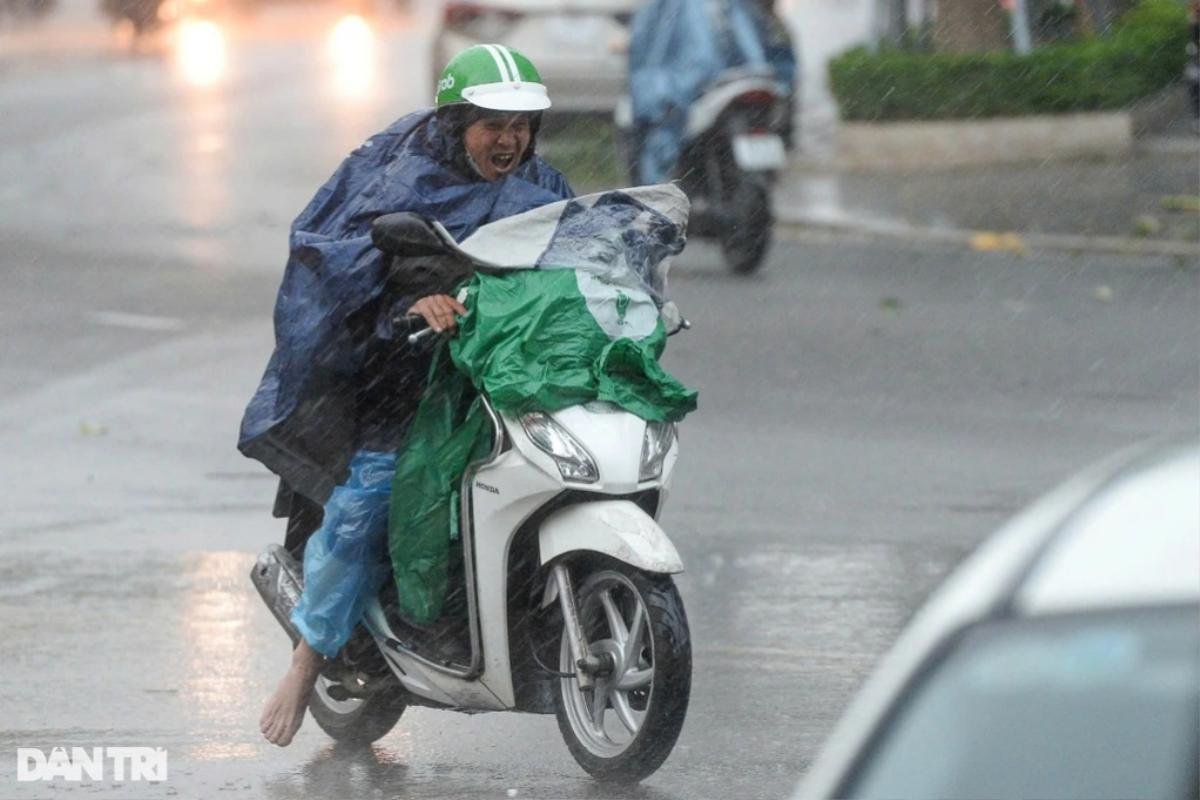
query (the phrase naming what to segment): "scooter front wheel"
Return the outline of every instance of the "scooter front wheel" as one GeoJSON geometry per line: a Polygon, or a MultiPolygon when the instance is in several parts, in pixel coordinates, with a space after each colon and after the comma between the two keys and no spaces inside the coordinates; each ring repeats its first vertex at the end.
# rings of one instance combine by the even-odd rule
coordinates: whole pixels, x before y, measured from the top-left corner
{"type": "MultiPolygon", "coordinates": [[[[603,657],[611,669],[606,674],[594,676],[592,686],[583,689],[577,677],[561,677],[556,715],[561,733],[572,755],[583,768],[596,778],[626,782],[640,781],[659,768],[673,748],[682,727],[689,700],[691,672],[690,634],[682,603],[671,577],[645,573],[625,564],[614,562],[586,576],[576,591],[576,603],[582,627],[593,655],[603,657]]],[[[560,672],[573,674],[577,672],[564,631],[560,652],[560,672]]]]}

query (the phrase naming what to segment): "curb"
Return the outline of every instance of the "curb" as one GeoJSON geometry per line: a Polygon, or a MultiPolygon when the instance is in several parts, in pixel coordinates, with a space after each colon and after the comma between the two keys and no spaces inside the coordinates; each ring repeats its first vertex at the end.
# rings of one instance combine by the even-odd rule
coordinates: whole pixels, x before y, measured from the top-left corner
{"type": "Polygon", "coordinates": [[[1188,156],[1194,158],[1200,157],[1200,137],[1193,135],[1187,136],[1156,136],[1136,140],[1133,151],[1136,154],[1188,156]]]}
{"type": "Polygon", "coordinates": [[[1134,143],[1133,114],[1127,111],[1035,115],[978,119],[919,120],[876,122],[842,122],[838,133],[833,162],[840,169],[856,171],[903,171],[938,168],[989,166],[1047,160],[1073,160],[1083,158],[1119,158],[1130,152],[1134,143]]]}
{"type": "Polygon", "coordinates": [[[990,251],[1022,254],[1028,251],[1084,252],[1124,255],[1195,258],[1200,269],[1200,243],[1123,237],[985,231],[917,226],[897,222],[854,219],[838,219],[781,211],[777,217],[777,231],[785,238],[800,239],[807,233],[821,233],[931,244],[949,245],[984,252],[990,251]]]}

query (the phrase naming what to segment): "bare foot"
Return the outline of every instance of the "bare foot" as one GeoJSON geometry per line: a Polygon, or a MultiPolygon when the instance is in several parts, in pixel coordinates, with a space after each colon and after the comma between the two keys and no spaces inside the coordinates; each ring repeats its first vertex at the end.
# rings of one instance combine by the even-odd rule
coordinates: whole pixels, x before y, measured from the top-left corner
{"type": "Polygon", "coordinates": [[[282,747],[290,743],[303,722],[310,695],[321,668],[322,656],[302,640],[293,652],[291,666],[266,704],[260,720],[260,730],[268,741],[282,747]]]}

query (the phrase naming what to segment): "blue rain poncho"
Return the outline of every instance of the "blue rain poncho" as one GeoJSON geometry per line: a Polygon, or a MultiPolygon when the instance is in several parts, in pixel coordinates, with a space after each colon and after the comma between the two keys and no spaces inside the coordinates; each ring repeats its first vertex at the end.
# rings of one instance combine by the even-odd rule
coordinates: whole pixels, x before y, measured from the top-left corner
{"type": "MultiPolygon", "coordinates": [[[[370,225],[380,215],[407,210],[441,222],[457,240],[467,237],[483,224],[573,196],[564,177],[535,155],[504,180],[489,183],[462,167],[461,145],[442,131],[432,110],[405,116],[352,152],[292,224],[289,256],[274,313],[276,346],[259,386],[243,417],[238,445],[243,454],[261,461],[295,491],[322,504],[345,475],[352,454],[363,445],[359,414],[362,395],[378,365],[392,359],[390,319],[417,298],[386,296],[388,259],[371,244],[370,225]],[[364,368],[369,356],[375,358],[371,369],[364,368]]],[[[393,381],[395,394],[411,395],[413,411],[428,359],[414,359],[412,367],[383,364],[401,377],[393,381]],[[416,385],[397,385],[413,370],[418,373],[416,385]]],[[[415,358],[402,352],[395,359],[415,358]]]]}
{"type": "Polygon", "coordinates": [[[669,179],[683,148],[687,116],[691,105],[722,72],[735,67],[770,67],[787,97],[795,90],[796,58],[784,28],[753,0],[649,0],[633,17],[629,54],[629,86],[636,137],[638,141],[637,182],[644,184],[659,183],[669,179]]]}

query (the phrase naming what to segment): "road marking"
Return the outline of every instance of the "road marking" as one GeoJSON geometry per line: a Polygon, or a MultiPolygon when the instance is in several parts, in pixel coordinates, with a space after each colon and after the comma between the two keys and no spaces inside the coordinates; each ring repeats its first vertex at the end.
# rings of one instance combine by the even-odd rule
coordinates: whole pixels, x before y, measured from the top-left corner
{"type": "Polygon", "coordinates": [[[136,330],[164,332],[182,330],[185,326],[184,321],[176,318],[145,315],[111,311],[97,311],[88,315],[89,320],[97,324],[136,330]]]}

